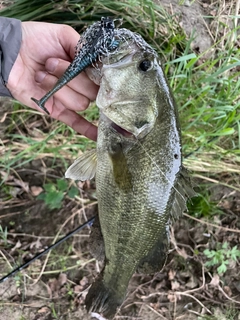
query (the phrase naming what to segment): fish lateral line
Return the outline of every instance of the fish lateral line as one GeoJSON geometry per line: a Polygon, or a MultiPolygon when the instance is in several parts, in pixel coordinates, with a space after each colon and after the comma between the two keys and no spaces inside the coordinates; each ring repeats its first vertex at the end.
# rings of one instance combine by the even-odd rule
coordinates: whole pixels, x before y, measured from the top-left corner
{"type": "MultiPolygon", "coordinates": [[[[149,154],[145,149],[140,141],[140,140],[137,139],[136,142],[137,143],[139,144],[147,156],[151,161],[152,164],[154,164],[160,173],[168,182],[171,187],[171,189],[172,187],[177,194],[178,192],[178,196],[179,194],[181,198],[185,201],[186,199],[184,197],[175,186],[175,183],[172,183],[167,177],[155,161],[149,154]]],[[[181,164],[179,172],[182,170],[182,166],[181,164]]]]}

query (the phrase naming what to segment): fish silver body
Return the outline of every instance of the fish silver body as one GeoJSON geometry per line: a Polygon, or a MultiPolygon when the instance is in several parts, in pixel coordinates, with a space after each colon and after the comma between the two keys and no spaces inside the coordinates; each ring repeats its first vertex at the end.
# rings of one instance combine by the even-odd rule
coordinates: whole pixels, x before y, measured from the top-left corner
{"type": "Polygon", "coordinates": [[[102,65],[98,71],[91,69],[87,71],[89,75],[100,87],[96,102],[100,112],[96,157],[90,151],[90,157],[84,156],[85,162],[79,159],[67,170],[66,177],[83,180],[90,177],[86,172],[91,171],[91,177],[95,170],[91,169],[96,159],[96,186],[98,196],[99,218],[105,252],[105,264],[103,270],[91,287],[86,298],[86,304],[88,309],[102,314],[107,317],[113,317],[125,298],[129,281],[136,270],[147,273],[160,271],[164,265],[168,251],[169,243],[169,227],[174,218],[179,217],[185,209],[187,197],[192,195],[191,185],[185,170],[182,166],[181,139],[177,108],[166,80],[156,52],[138,35],[125,29],[120,29],[116,34],[120,43],[118,49],[102,59],[102,65]]]}

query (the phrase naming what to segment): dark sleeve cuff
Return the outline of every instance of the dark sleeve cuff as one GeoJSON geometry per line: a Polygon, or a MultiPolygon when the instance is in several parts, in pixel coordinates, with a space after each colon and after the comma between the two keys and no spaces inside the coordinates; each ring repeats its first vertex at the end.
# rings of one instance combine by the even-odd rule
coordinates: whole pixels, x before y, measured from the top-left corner
{"type": "Polygon", "coordinates": [[[22,32],[21,21],[16,19],[10,18],[0,17],[0,96],[5,96],[12,97],[10,92],[6,86],[10,72],[15,61],[18,55],[20,49],[22,38],[22,32]]]}

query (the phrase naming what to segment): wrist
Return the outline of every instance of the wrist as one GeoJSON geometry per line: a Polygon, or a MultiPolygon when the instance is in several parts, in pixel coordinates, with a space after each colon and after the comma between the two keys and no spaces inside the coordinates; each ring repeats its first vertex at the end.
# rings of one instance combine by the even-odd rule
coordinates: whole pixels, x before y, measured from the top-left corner
{"type": "Polygon", "coordinates": [[[12,97],[12,95],[8,88],[6,87],[8,80],[10,72],[15,62],[19,52],[21,44],[22,38],[22,33],[21,22],[20,20],[2,17],[0,17],[0,75],[0,96],[7,96],[12,97]]]}

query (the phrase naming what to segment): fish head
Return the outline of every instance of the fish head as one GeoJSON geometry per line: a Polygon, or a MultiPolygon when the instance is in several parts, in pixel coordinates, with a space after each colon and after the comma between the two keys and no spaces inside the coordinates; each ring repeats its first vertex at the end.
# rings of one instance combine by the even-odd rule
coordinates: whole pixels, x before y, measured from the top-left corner
{"type": "Polygon", "coordinates": [[[120,44],[118,48],[102,59],[100,86],[96,101],[101,113],[109,120],[107,124],[112,123],[112,127],[122,134],[129,134],[136,138],[142,138],[148,134],[154,126],[156,120],[158,115],[157,99],[158,85],[158,75],[160,67],[157,54],[139,35],[124,29],[119,29],[115,36],[119,38],[120,44]]]}

